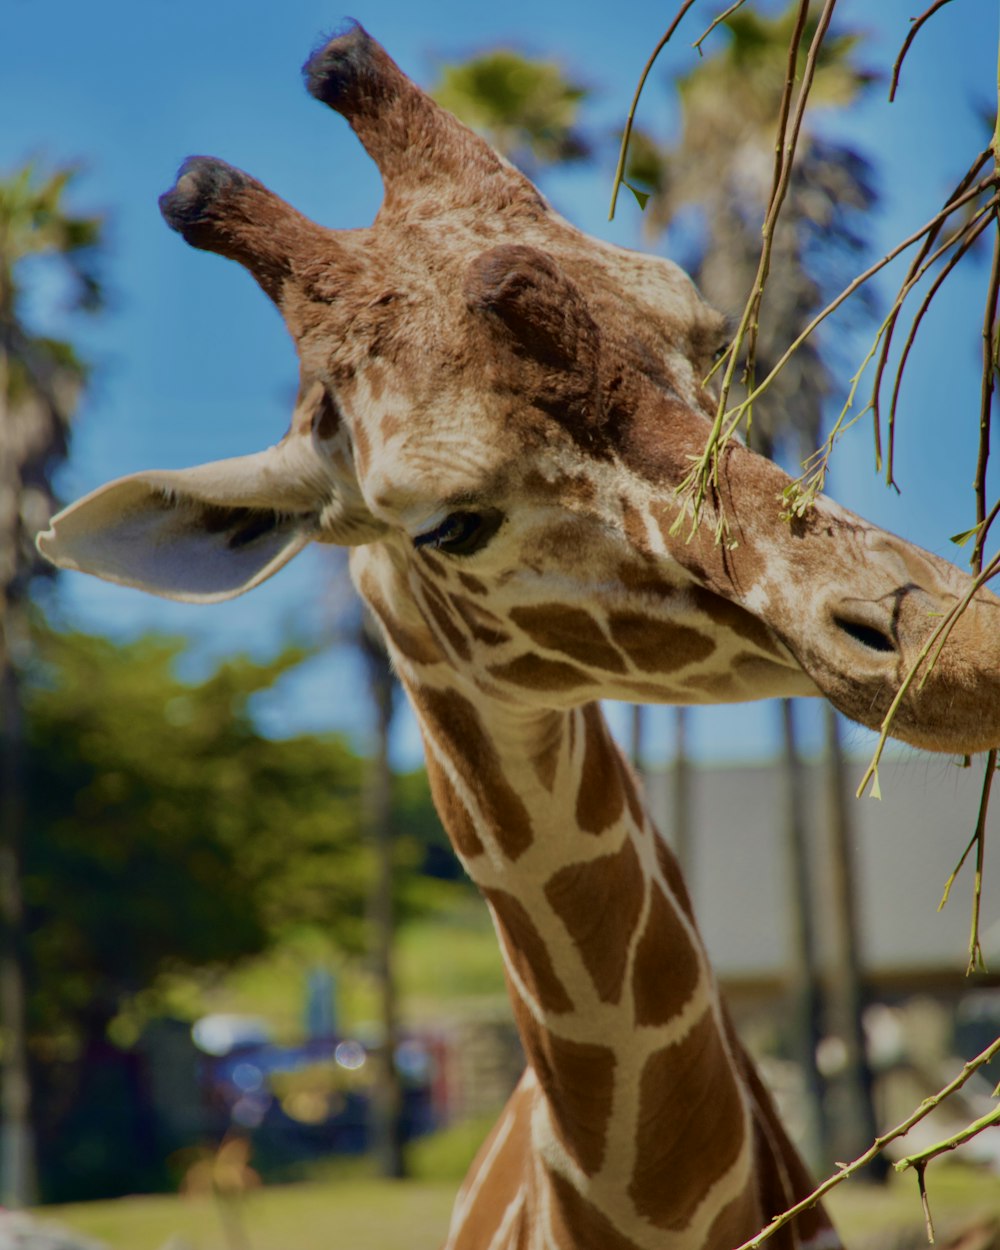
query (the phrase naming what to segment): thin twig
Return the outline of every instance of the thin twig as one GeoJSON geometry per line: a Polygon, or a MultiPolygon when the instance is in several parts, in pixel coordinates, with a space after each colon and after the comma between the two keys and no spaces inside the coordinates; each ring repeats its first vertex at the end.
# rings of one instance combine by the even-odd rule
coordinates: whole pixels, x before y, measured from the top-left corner
{"type": "Polygon", "coordinates": [[[987,1064],[1000,1052],[1000,1037],[963,1067],[955,1078],[935,1094],[925,1099],[904,1121],[875,1140],[865,1152],[830,1176],[802,1200],[777,1216],[755,1236],[736,1248],[736,1250],[755,1250],[774,1234],[800,1214],[814,1206],[831,1190],[866,1166],[891,1142],[903,1136],[951,1095],[963,1086],[974,1073],[987,1064]]]}
{"type": "Polygon", "coordinates": [[[901,1172],[913,1167],[920,1171],[933,1159],[959,1147],[986,1129],[1000,1123],[1000,1107],[995,1108],[950,1137],[920,1151],[897,1161],[894,1165],[896,1171],[901,1172]]]}
{"type": "Polygon", "coordinates": [[[902,46],[893,68],[888,99],[893,102],[898,84],[899,76],[903,61],[918,32],[925,22],[951,0],[937,0],[920,16],[911,20],[912,25],[902,46]]]}
{"type": "Polygon", "coordinates": [[[618,193],[623,182],[629,143],[639,100],[649,74],[655,62],[683,19],[696,0],[684,0],[673,21],[654,49],[642,71],[632,99],[623,133],[617,165],[614,177],[609,213],[609,221],[614,219],[618,193]]]}
{"type": "MultiPolygon", "coordinates": [[[[836,0],[828,0],[811,44],[789,136],[788,123],[794,89],[800,47],[809,13],[809,0],[802,0],[788,46],[785,76],[776,131],[772,184],[762,230],[762,248],[756,277],[749,297],[744,375],[747,388],[751,390],[754,379],[760,308],[769,272],[775,229],[790,183],[793,164],[806,103],[812,83],[819,48],[826,33],[836,0]]],[[[719,401],[723,408],[728,402],[728,387],[724,389],[719,401]]],[[[734,363],[739,344],[733,342],[734,363]]],[[[747,413],[749,427],[750,412],[748,408],[747,413]]]]}
{"type": "Polygon", "coordinates": [[[976,503],[977,534],[972,556],[972,567],[977,573],[981,568],[983,550],[987,536],[986,513],[987,469],[990,452],[991,419],[996,376],[998,343],[997,326],[998,304],[1000,300],[1000,229],[995,236],[991,271],[982,327],[983,351],[978,454],[974,488],[976,503]]]}
{"type": "MultiPolygon", "coordinates": [[[[893,474],[896,414],[904,372],[920,326],[934,298],[950,274],[990,223],[995,216],[997,203],[994,199],[991,212],[983,212],[978,220],[973,219],[962,243],[957,247],[932,284],[914,316],[897,365],[889,407],[889,433],[886,478],[888,484],[895,484],[893,474]]],[[[891,330],[883,339],[883,355],[887,353],[891,330]]],[[[873,398],[882,381],[878,375],[873,383],[873,398]]]]}
{"type": "Polygon", "coordinates": [[[725,11],[715,18],[698,39],[693,42],[692,47],[696,49],[702,55],[701,45],[718,26],[722,24],[746,2],[746,0],[735,0],[725,11]]]}
{"type": "MultiPolygon", "coordinates": [[[[733,435],[741,422],[747,407],[769,387],[794,353],[818,326],[869,280],[963,205],[976,197],[994,183],[991,175],[949,202],[931,219],[860,274],[817,314],[784,351],[769,373],[747,396],[740,404],[724,412],[717,412],[703,452],[694,460],[693,467],[677,489],[680,496],[689,495],[693,499],[692,534],[696,528],[701,505],[707,495],[709,485],[714,479],[713,466],[721,449],[733,435]]],[[[676,531],[683,523],[683,508],[673,526],[676,531]]]]}
{"type": "Polygon", "coordinates": [[[918,1186],[925,1223],[925,1229],[928,1243],[933,1245],[935,1241],[935,1234],[933,1221],[930,1209],[925,1177],[926,1163],[922,1162],[915,1165],[917,1174],[918,1186]]]}
{"type": "MultiPolygon", "coordinates": [[[[880,399],[882,377],[887,363],[894,326],[891,326],[884,340],[872,388],[872,401],[874,412],[874,427],[876,466],[878,472],[882,469],[880,399]]],[[[965,192],[992,154],[991,150],[988,146],[977,157],[947,198],[946,203],[952,202],[965,192]]],[[[905,277],[904,282],[911,277],[913,273],[924,261],[946,219],[942,219],[938,226],[927,234],[926,238],[913,259],[905,277]]],[[[887,477],[891,477],[891,463],[887,469],[887,477]]]]}

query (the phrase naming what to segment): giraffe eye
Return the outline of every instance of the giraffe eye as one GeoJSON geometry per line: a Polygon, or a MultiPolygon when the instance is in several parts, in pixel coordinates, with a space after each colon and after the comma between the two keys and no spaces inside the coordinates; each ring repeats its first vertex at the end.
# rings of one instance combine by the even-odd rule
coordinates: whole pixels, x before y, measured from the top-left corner
{"type": "Polygon", "coordinates": [[[502,514],[493,510],[486,512],[457,511],[448,515],[442,523],[434,529],[413,539],[413,544],[416,548],[429,547],[452,555],[467,556],[481,550],[495,534],[503,520],[502,514]]]}

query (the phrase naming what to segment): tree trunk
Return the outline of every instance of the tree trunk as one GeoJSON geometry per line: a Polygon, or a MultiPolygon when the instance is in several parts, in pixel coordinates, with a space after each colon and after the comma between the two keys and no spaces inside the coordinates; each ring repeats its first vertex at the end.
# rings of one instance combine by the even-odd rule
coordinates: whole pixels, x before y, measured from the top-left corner
{"type": "Polygon", "coordinates": [[[793,1031],[793,1052],[804,1076],[806,1123],[803,1153],[810,1167],[816,1170],[827,1167],[829,1147],[825,1105],[825,1086],[817,1061],[818,1045],[822,1036],[822,994],[818,971],[808,854],[808,831],[804,773],[798,745],[793,702],[785,698],[781,703],[783,742],[782,770],[783,778],[785,853],[789,867],[790,887],[789,909],[792,920],[792,945],[790,967],[793,1031]]]}
{"type": "MultiPolygon", "coordinates": [[[[862,974],[857,915],[853,836],[850,801],[847,795],[844,759],[837,714],[831,706],[825,705],[824,805],[829,833],[829,861],[827,875],[833,914],[833,960],[830,981],[830,1026],[846,1047],[844,1070],[834,1086],[834,1138],[835,1158],[855,1158],[868,1148],[877,1136],[872,1072],[868,1059],[862,1019],[866,998],[862,974]]],[[[888,1177],[888,1161],[880,1154],[864,1172],[868,1180],[883,1182],[888,1177]]]]}
{"type": "Polygon", "coordinates": [[[392,773],[389,758],[389,736],[394,707],[394,681],[387,656],[380,641],[368,634],[363,641],[376,716],[377,736],[375,753],[370,763],[367,800],[369,832],[377,863],[370,902],[370,918],[373,934],[373,964],[378,986],[382,1040],[372,1095],[373,1146],[380,1175],[398,1179],[406,1174],[402,1135],[403,1091],[395,1060],[398,1039],[397,1002],[393,965],[394,925],[392,892],[393,880],[392,773]]]}
{"type": "Polygon", "coordinates": [[[0,1204],[17,1209],[33,1204],[37,1200],[34,1139],[31,1112],[31,1089],[26,1020],[27,1009],[25,942],[21,870],[21,857],[25,823],[22,724],[17,676],[9,661],[5,640],[0,638],[0,837],[0,1062],[0,1204]]]}

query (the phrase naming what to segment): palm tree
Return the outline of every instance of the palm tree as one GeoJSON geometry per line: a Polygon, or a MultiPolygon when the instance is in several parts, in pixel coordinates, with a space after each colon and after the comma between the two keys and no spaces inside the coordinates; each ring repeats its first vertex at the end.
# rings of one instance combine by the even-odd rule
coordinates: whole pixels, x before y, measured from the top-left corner
{"type": "Polygon", "coordinates": [[[0,939],[0,1057],[0,1201],[12,1208],[28,1204],[35,1195],[34,1145],[31,1124],[31,1086],[27,1044],[23,907],[20,866],[24,829],[23,746],[18,666],[31,646],[26,602],[33,579],[53,571],[37,559],[32,540],[51,514],[54,498],[51,478],[67,451],[69,427],[87,372],[69,344],[34,332],[26,316],[26,291],[42,266],[59,271],[73,309],[95,312],[102,302],[97,273],[101,220],[67,211],[64,198],[75,172],[68,168],[42,174],[30,163],[0,181],[0,939]]]}
{"type": "Polygon", "coordinates": [[[501,153],[534,179],[546,168],[588,159],[592,151],[591,142],[577,123],[580,106],[589,94],[586,87],[566,77],[557,62],[531,58],[509,49],[497,49],[480,54],[462,63],[442,66],[438,84],[433,90],[434,98],[486,138],[501,153]]]}
{"type": "MultiPolygon", "coordinates": [[[[681,129],[676,143],[662,148],[647,133],[636,136],[627,181],[647,185],[653,191],[644,220],[646,232],[656,236],[676,224],[689,240],[687,263],[711,303],[738,314],[755,279],[761,248],[761,228],[771,190],[775,132],[789,48],[799,6],[795,4],[773,18],[743,8],[727,19],[716,51],[676,83],[681,105],[681,129]]],[[[865,157],[846,146],[824,138],[808,125],[807,116],[781,217],[773,241],[770,277],[762,304],[756,354],[757,376],[767,375],[785,347],[853,275],[863,244],[859,223],[876,199],[865,157]]],[[[817,1161],[831,1153],[821,1077],[814,1059],[822,1031],[822,1007],[808,889],[809,865],[804,782],[793,707],[787,701],[781,709],[786,837],[795,946],[791,975],[800,1055],[813,1108],[813,1127],[806,1150],[817,1161]]],[[[748,441],[761,453],[797,464],[819,445],[823,402],[833,389],[832,350],[824,340],[811,339],[794,355],[765,396],[755,403],[748,441]]],[[[836,1157],[853,1157],[873,1139],[875,1130],[859,1015],[858,961],[849,906],[840,919],[837,984],[850,1007],[833,1010],[851,1058],[850,1120],[861,1140],[836,1142],[836,1157]]],[[[858,35],[830,32],[821,47],[811,99],[815,105],[840,107],[853,103],[874,79],[855,62],[858,35]]],[[[828,769],[837,778],[843,773],[836,722],[826,719],[828,769]]],[[[844,854],[846,806],[828,799],[833,841],[844,854]]],[[[807,21],[801,46],[807,48],[817,25],[814,17],[807,21]]]]}

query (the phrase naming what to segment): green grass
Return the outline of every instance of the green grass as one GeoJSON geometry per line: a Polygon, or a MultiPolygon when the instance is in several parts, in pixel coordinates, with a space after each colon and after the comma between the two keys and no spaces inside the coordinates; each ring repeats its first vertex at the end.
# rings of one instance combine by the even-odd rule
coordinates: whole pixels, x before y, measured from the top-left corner
{"type": "Polygon", "coordinates": [[[103,1241],[112,1250],[165,1250],[168,1244],[182,1250],[321,1250],[439,1250],[445,1236],[454,1192],[454,1185],[357,1181],[340,1183],[318,1183],[273,1187],[251,1194],[240,1207],[244,1239],[242,1243],[234,1237],[227,1241],[220,1205],[210,1197],[141,1197],[47,1209],[44,1216],[70,1229],[103,1241]]]}
{"type": "MultiPolygon", "coordinates": [[[[218,1205],[210,1198],[146,1197],[45,1209],[43,1217],[107,1243],[111,1250],[164,1250],[173,1237],[176,1250],[302,1250],[438,1250],[444,1240],[456,1183],[436,1181],[387,1182],[336,1175],[322,1181],[269,1188],[251,1194],[242,1207],[246,1241],[227,1241],[218,1205]]],[[[847,1242],[903,1227],[918,1235],[924,1226],[913,1177],[900,1177],[886,1191],[848,1183],[834,1192],[830,1205],[847,1242]]],[[[927,1174],[932,1209],[939,1228],[986,1214],[1000,1216],[1000,1181],[995,1177],[943,1165],[927,1174]]]]}

